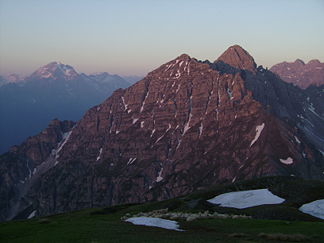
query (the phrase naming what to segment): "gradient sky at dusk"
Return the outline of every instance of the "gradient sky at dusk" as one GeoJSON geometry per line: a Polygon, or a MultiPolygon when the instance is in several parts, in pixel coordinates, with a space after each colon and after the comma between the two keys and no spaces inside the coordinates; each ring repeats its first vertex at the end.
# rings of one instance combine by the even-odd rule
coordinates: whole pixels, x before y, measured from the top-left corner
{"type": "Polygon", "coordinates": [[[164,63],[184,53],[199,59],[213,61],[230,45],[239,44],[251,54],[259,65],[269,66],[282,61],[294,61],[297,57],[307,61],[314,58],[324,61],[324,0],[230,0],[226,1],[208,0],[110,0],[0,0],[0,74],[18,73],[27,75],[39,67],[52,61],[59,61],[73,66],[79,71],[87,73],[103,71],[125,75],[143,75],[164,63]]]}

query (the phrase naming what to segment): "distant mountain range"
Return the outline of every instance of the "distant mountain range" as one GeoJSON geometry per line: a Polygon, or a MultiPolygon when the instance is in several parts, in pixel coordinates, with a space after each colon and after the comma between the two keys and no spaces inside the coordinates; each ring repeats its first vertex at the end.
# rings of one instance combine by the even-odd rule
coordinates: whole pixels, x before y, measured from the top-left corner
{"type": "Polygon", "coordinates": [[[21,80],[17,75],[11,75],[5,78],[0,78],[0,113],[1,117],[0,124],[0,132],[1,136],[0,143],[0,153],[7,151],[11,145],[19,144],[29,136],[34,135],[38,133],[45,128],[50,121],[55,118],[73,120],[75,121],[81,118],[84,112],[91,107],[98,104],[111,95],[113,91],[119,88],[126,88],[131,84],[117,75],[111,75],[108,73],[101,73],[93,75],[88,75],[76,72],[73,67],[56,62],[52,62],[40,68],[29,76],[21,80]]]}
{"type": "Polygon", "coordinates": [[[312,85],[315,86],[319,86],[324,85],[324,63],[322,63],[318,60],[314,59],[305,64],[302,60],[298,59],[294,62],[283,62],[275,65],[269,70],[277,74],[285,81],[289,83],[292,83],[304,89],[312,85]]]}
{"type": "Polygon", "coordinates": [[[133,75],[135,76],[122,76],[122,78],[123,78],[130,83],[133,84],[141,80],[142,79],[144,78],[141,76],[137,76],[133,75]]]}
{"type": "MultiPolygon", "coordinates": [[[[215,185],[253,178],[279,175],[324,180],[324,98],[321,94],[321,88],[316,86],[305,90],[281,80],[279,76],[261,66],[257,66],[252,56],[240,46],[230,46],[215,62],[201,61],[184,54],[162,65],[148,74],[144,79],[125,89],[118,89],[102,103],[89,109],[77,123],[55,120],[43,131],[0,157],[0,219],[26,218],[31,215],[46,215],[93,207],[161,200],[180,196],[215,185]]],[[[67,86],[76,74],[67,67],[58,67],[61,78],[68,74],[63,86],[67,86]]],[[[36,73],[36,76],[49,77],[54,72],[47,68],[36,73]]],[[[61,94],[51,89],[56,98],[61,94]]]]}
{"type": "Polygon", "coordinates": [[[17,74],[9,74],[11,75],[4,76],[0,76],[0,88],[3,85],[10,83],[14,83],[19,82],[24,80],[17,74]]]}

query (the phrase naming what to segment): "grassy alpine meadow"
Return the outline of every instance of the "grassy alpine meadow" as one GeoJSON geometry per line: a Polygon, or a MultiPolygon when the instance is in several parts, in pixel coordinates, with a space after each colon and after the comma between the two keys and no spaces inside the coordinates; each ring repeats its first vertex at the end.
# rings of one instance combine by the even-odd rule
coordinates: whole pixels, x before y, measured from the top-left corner
{"type": "Polygon", "coordinates": [[[19,243],[40,242],[90,242],[94,243],[98,242],[169,242],[309,242],[324,242],[324,221],[301,212],[298,209],[302,204],[322,198],[324,186],[323,182],[307,181],[294,178],[284,178],[276,177],[253,180],[212,188],[206,191],[197,192],[186,196],[158,202],[150,202],[142,204],[132,204],[101,208],[95,208],[44,217],[0,223],[0,242],[15,242],[19,243]],[[208,203],[207,200],[214,196],[225,192],[246,190],[257,188],[267,188],[286,199],[282,204],[262,205],[243,209],[227,208],[208,203]],[[151,212],[163,212],[167,213],[160,217],[177,221],[182,231],[169,230],[161,228],[136,225],[125,221],[125,218],[143,216],[159,217],[151,212]],[[199,217],[189,220],[188,215],[203,215],[207,213],[216,217],[199,217]],[[176,214],[185,216],[171,217],[176,214]]]}
{"type": "Polygon", "coordinates": [[[137,213],[139,206],[129,206],[118,210],[96,209],[86,210],[65,214],[20,221],[14,221],[0,224],[0,242],[19,242],[23,243],[30,242],[117,242],[269,242],[276,242],[280,241],[293,242],[323,242],[324,236],[324,222],[319,222],[289,221],[277,220],[241,219],[198,219],[190,222],[178,220],[181,229],[186,230],[182,232],[153,227],[133,225],[120,219],[126,213],[132,212],[133,208],[137,213]]]}

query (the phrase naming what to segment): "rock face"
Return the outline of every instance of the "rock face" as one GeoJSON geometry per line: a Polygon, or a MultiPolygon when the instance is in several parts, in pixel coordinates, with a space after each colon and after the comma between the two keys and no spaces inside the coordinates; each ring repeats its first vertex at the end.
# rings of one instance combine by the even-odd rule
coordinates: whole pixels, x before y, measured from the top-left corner
{"type": "MultiPolygon", "coordinates": [[[[303,178],[324,179],[324,161],[322,152],[324,135],[322,110],[316,107],[304,91],[290,84],[284,82],[271,72],[256,66],[252,57],[239,46],[232,46],[213,63],[199,61],[184,54],[152,71],[145,78],[126,89],[118,89],[103,103],[90,109],[68,134],[52,154],[40,164],[47,163],[47,169],[38,173],[26,192],[15,206],[16,217],[25,217],[30,214],[43,215],[64,212],[83,208],[166,199],[182,195],[220,183],[232,182],[244,179],[274,175],[298,176],[303,178]]],[[[15,216],[2,214],[2,219],[9,219],[15,216]]],[[[6,156],[13,156],[18,152],[12,151],[6,156]]],[[[4,156],[2,161],[9,161],[4,156]]],[[[24,166],[24,162],[16,162],[24,166]]],[[[38,159],[42,156],[33,156],[38,159]]]]}
{"type": "Polygon", "coordinates": [[[25,206],[24,202],[19,200],[24,197],[32,183],[35,181],[40,170],[44,173],[46,169],[46,161],[53,152],[53,156],[59,147],[63,143],[66,136],[75,124],[74,122],[66,121],[53,120],[46,129],[36,136],[30,137],[23,143],[19,146],[12,147],[10,152],[6,153],[0,157],[0,194],[1,198],[0,203],[0,219],[4,219],[14,217],[21,203],[21,207],[25,206]]]}
{"type": "Polygon", "coordinates": [[[235,45],[228,48],[215,62],[216,63],[221,62],[235,68],[239,70],[246,70],[251,72],[255,72],[256,68],[256,64],[252,56],[245,50],[239,46],[235,45]]]}
{"type": "Polygon", "coordinates": [[[322,63],[318,60],[312,60],[305,64],[302,60],[298,59],[294,62],[284,62],[274,65],[270,70],[275,73],[279,75],[283,80],[287,82],[292,83],[304,89],[311,85],[318,86],[324,85],[324,63],[322,63]]]}

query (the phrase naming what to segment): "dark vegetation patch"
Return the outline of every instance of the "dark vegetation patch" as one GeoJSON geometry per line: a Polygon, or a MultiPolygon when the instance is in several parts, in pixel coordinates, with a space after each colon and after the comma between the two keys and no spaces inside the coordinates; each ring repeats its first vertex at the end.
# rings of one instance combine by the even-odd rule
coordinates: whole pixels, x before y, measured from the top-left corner
{"type": "Polygon", "coordinates": [[[220,185],[207,191],[202,191],[186,196],[164,201],[139,204],[120,205],[98,209],[91,209],[27,220],[12,221],[0,224],[0,242],[12,242],[17,243],[24,242],[115,242],[156,242],[154,243],[165,242],[171,243],[176,242],[260,242],[323,242],[324,236],[324,221],[302,213],[297,209],[301,204],[323,198],[324,182],[301,180],[297,178],[273,177],[240,182],[230,185],[220,185]],[[133,225],[120,219],[126,215],[134,215],[140,212],[148,212],[161,209],[167,209],[172,212],[201,212],[206,211],[237,215],[250,215],[254,219],[230,218],[202,218],[191,221],[179,220],[180,228],[186,230],[182,232],[172,231],[159,228],[133,225]],[[244,209],[226,208],[211,204],[205,201],[222,193],[241,190],[259,189],[268,187],[274,194],[288,199],[285,203],[277,205],[265,205],[244,209]]]}

